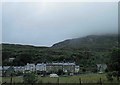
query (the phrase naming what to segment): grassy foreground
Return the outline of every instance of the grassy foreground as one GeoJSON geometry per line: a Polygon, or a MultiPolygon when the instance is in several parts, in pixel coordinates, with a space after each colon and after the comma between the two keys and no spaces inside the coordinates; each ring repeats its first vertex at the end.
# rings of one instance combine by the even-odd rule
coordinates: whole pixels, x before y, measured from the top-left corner
{"type": "MultiPolygon", "coordinates": [[[[101,77],[101,81],[104,83],[117,83],[117,81],[115,78],[113,82],[109,82],[106,77],[105,74],[82,74],[78,76],[73,76],[63,77],[59,77],[59,83],[79,83],[80,81],[79,80],[81,77],[81,83],[98,83],[100,80],[101,77]]],[[[58,78],[50,78],[49,76],[47,77],[40,77],[39,75],[39,78],[38,83],[42,83],[40,82],[45,83],[57,83],[58,82],[58,78]]],[[[23,78],[21,77],[13,77],[13,83],[22,83],[23,82],[23,78]]],[[[3,77],[2,80],[4,82],[10,83],[10,77],[3,77]]]]}

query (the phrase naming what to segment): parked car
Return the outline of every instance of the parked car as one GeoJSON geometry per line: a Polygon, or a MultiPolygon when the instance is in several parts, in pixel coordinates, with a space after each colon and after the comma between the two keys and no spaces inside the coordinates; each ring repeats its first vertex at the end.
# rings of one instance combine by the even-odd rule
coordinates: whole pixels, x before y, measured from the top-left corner
{"type": "Polygon", "coordinates": [[[56,78],[54,77],[60,77],[56,74],[50,74],[50,77],[56,78]]]}
{"type": "Polygon", "coordinates": [[[39,75],[42,77],[45,77],[45,75],[43,74],[39,75]]]}
{"type": "Polygon", "coordinates": [[[98,72],[99,74],[103,74],[103,72],[98,72]]]}

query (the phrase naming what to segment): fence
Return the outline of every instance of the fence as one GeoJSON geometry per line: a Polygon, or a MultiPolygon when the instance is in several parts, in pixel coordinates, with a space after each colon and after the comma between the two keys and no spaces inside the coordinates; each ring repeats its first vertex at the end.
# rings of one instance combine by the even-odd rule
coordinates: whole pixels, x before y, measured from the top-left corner
{"type": "Polygon", "coordinates": [[[109,83],[104,83],[102,80],[102,78],[99,79],[98,82],[94,83],[82,83],[82,78],[79,78],[79,83],[60,83],[60,79],[58,78],[57,77],[57,82],[56,83],[52,83],[48,82],[49,83],[43,83],[43,81],[41,79],[39,83],[30,83],[32,84],[28,83],[7,83],[5,82],[1,84],[4,85],[120,85],[120,83],[111,83],[113,82],[109,83]]]}

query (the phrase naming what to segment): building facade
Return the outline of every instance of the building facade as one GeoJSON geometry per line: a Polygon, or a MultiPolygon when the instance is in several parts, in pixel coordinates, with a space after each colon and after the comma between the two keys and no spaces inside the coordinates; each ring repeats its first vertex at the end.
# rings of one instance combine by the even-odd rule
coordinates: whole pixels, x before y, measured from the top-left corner
{"type": "MultiPolygon", "coordinates": [[[[79,67],[78,65],[77,67],[75,63],[71,63],[67,62],[69,63],[39,63],[35,65],[36,64],[31,64],[27,63],[27,65],[23,66],[13,66],[15,72],[21,71],[20,72],[30,71],[35,72],[33,71],[40,72],[44,72],[49,73],[50,72],[55,73],[59,71],[60,70],[64,71],[63,72],[78,73],[80,68],[79,67]]],[[[0,68],[5,71],[11,66],[3,66],[3,68],[0,68]]]]}

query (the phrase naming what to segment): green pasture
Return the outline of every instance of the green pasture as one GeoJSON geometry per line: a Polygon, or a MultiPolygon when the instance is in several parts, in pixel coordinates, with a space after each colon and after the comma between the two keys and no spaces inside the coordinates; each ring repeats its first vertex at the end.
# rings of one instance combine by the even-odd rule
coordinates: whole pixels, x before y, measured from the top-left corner
{"type": "MultiPolygon", "coordinates": [[[[78,76],[70,76],[64,77],[60,76],[58,80],[58,78],[50,78],[49,76],[45,77],[40,77],[39,75],[38,79],[39,77],[38,83],[58,83],[59,80],[59,83],[79,83],[81,78],[81,83],[98,83],[100,80],[101,77],[101,81],[104,83],[117,83],[117,80],[114,78],[113,82],[108,81],[106,77],[106,74],[82,74],[78,76]]],[[[23,78],[21,77],[13,77],[13,83],[22,83],[23,82],[23,78]]],[[[10,77],[3,77],[2,80],[4,82],[10,83],[10,77]]]]}

